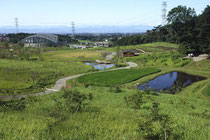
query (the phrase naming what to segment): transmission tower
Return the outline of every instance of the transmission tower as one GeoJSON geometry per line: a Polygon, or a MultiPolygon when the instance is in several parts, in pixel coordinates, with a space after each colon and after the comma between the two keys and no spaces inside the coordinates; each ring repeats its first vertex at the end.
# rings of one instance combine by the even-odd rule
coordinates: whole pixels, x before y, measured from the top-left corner
{"type": "Polygon", "coordinates": [[[19,27],[18,22],[18,18],[15,18],[15,23],[16,29],[16,33],[19,33],[19,27]]]}
{"type": "Polygon", "coordinates": [[[162,25],[163,27],[166,23],[166,19],[167,9],[166,11],[167,6],[167,2],[163,1],[162,4],[162,25]]]}
{"type": "Polygon", "coordinates": [[[75,35],[75,24],[76,23],[72,22],[72,35],[73,39],[75,35]]]}

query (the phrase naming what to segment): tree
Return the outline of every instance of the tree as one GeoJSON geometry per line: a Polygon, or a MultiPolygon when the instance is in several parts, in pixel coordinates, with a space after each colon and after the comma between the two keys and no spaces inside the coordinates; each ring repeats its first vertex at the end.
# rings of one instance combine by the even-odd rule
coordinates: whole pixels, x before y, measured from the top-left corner
{"type": "Polygon", "coordinates": [[[197,16],[196,15],[196,14],[195,10],[191,8],[187,8],[186,6],[182,6],[180,5],[174,8],[170,11],[169,12],[167,16],[167,20],[169,24],[174,23],[181,22],[179,23],[184,23],[189,20],[193,17],[197,16]]]}
{"type": "Polygon", "coordinates": [[[203,53],[208,53],[209,55],[210,51],[210,47],[209,49],[210,45],[209,46],[210,42],[210,6],[207,6],[202,14],[198,17],[197,28],[199,32],[198,36],[198,40],[200,47],[200,51],[203,53]]]}

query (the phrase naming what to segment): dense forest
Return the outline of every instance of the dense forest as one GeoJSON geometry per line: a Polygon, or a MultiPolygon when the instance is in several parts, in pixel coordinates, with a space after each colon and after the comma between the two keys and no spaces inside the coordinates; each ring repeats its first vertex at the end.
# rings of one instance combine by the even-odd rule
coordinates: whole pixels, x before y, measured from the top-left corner
{"type": "Polygon", "coordinates": [[[186,6],[177,6],[168,12],[167,19],[167,24],[163,26],[160,25],[151,30],[147,30],[146,34],[140,35],[133,35],[124,37],[119,39],[114,42],[114,46],[134,45],[138,44],[154,42],[159,41],[164,41],[173,43],[180,44],[180,49],[179,47],[180,52],[187,54],[188,53],[200,54],[203,53],[210,53],[210,6],[207,6],[204,10],[201,15],[196,15],[196,14],[195,10],[191,8],[187,8],[186,6]]]}

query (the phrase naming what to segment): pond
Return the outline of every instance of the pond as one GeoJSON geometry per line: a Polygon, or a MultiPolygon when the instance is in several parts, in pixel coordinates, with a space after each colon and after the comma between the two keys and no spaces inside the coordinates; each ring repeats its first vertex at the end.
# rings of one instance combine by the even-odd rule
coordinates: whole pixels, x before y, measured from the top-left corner
{"type": "Polygon", "coordinates": [[[86,65],[88,65],[92,66],[96,69],[100,70],[104,70],[112,67],[116,65],[112,64],[101,64],[90,62],[85,62],[86,65]]]}
{"type": "Polygon", "coordinates": [[[169,93],[174,94],[178,91],[179,91],[183,88],[190,85],[195,82],[206,79],[207,78],[203,77],[192,75],[182,72],[169,72],[154,79],[149,81],[150,82],[144,83],[142,84],[137,87],[141,90],[150,89],[157,92],[165,92],[169,93]]]}

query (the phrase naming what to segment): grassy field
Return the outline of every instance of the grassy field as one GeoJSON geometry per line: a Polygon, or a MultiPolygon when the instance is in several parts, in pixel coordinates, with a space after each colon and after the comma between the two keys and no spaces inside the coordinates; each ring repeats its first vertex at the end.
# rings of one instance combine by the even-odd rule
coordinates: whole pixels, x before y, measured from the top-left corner
{"type": "MultiPolygon", "coordinates": [[[[147,52],[162,52],[171,50],[175,50],[178,49],[178,45],[176,44],[169,43],[165,42],[157,42],[153,43],[150,43],[137,45],[131,46],[120,46],[120,49],[124,50],[129,49],[141,49],[147,52]]],[[[113,47],[109,48],[92,48],[89,50],[96,50],[111,51],[116,51],[117,49],[117,47],[113,47]]]]}
{"type": "Polygon", "coordinates": [[[71,50],[69,51],[58,51],[48,52],[43,54],[42,57],[45,61],[94,61],[98,59],[100,60],[104,58],[101,56],[101,52],[96,51],[82,50],[71,50]]]}
{"type": "Polygon", "coordinates": [[[210,96],[210,85],[208,85],[205,90],[204,93],[208,96],[210,96]]]}
{"type": "Polygon", "coordinates": [[[122,92],[118,94],[105,87],[93,87],[83,88],[79,87],[71,89],[74,91],[76,90],[85,95],[92,94],[93,98],[92,100],[85,101],[80,112],[72,113],[69,109],[68,98],[64,97],[64,92],[52,93],[54,94],[36,97],[32,97],[17,102],[15,107],[10,103],[1,102],[0,112],[1,122],[0,129],[0,138],[3,139],[75,139],[142,139],[142,135],[138,130],[139,119],[140,117],[149,113],[152,107],[152,103],[156,102],[160,103],[160,113],[169,115],[174,127],[173,132],[180,137],[178,139],[197,139],[208,140],[210,132],[209,117],[210,119],[210,101],[191,97],[188,98],[182,95],[171,95],[165,94],[149,95],[144,99],[144,103],[141,109],[133,109],[127,106],[124,98],[137,93],[137,90],[122,89],[122,92]]]}
{"type": "Polygon", "coordinates": [[[84,40],[78,40],[79,42],[84,43],[96,43],[97,41],[84,40]]]}
{"type": "Polygon", "coordinates": [[[139,67],[151,66],[164,67],[184,67],[186,65],[191,63],[191,60],[183,60],[182,57],[178,52],[174,51],[167,51],[163,52],[158,52],[150,54],[151,53],[143,54],[138,55],[140,56],[130,57],[126,57],[122,59],[125,61],[132,61],[137,63],[139,67]]]}
{"type": "MultiPolygon", "coordinates": [[[[110,71],[85,76],[77,79],[89,86],[76,84],[69,89],[47,95],[35,97],[28,97],[24,99],[4,101],[0,101],[0,139],[8,139],[12,140],[21,139],[119,139],[147,139],[144,135],[159,135],[163,140],[165,129],[170,137],[167,139],[202,140],[209,140],[210,132],[210,60],[195,62],[188,60],[182,60],[181,55],[176,52],[177,45],[171,45],[172,49],[160,49],[161,43],[144,44],[147,48],[157,47],[158,52],[154,50],[151,54],[141,54],[140,56],[128,58],[123,58],[122,61],[132,61],[138,63],[138,68],[134,69],[110,71]],[[152,79],[157,76],[170,71],[181,71],[195,75],[205,76],[208,79],[197,82],[181,90],[174,95],[168,94],[161,94],[148,91],[137,91],[136,87],[136,83],[140,84],[152,79]],[[126,85],[118,87],[104,87],[111,85],[126,84],[126,85]],[[156,116],[151,119],[151,114],[156,116]],[[91,83],[96,85],[90,87],[91,83]],[[156,109],[154,105],[156,102],[156,109]]],[[[4,87],[5,94],[14,94],[14,90],[19,94],[39,91],[42,86],[49,86],[53,84],[57,78],[85,72],[93,70],[79,61],[101,57],[96,50],[88,50],[79,52],[78,50],[71,51],[61,51],[44,53],[42,59],[37,61],[23,61],[0,59],[0,88],[4,87]]],[[[103,49],[107,51],[115,50],[116,48],[103,49]]],[[[165,47],[171,44],[165,43],[165,47]]]]}
{"type": "Polygon", "coordinates": [[[87,83],[91,85],[104,86],[113,86],[125,84],[136,80],[142,77],[155,73],[160,72],[160,70],[152,68],[145,68],[141,69],[137,69],[121,70],[110,71],[98,73],[86,75],[78,78],[78,81],[81,83],[87,83]]]}
{"type": "Polygon", "coordinates": [[[40,91],[45,87],[48,87],[54,85],[55,81],[60,78],[63,77],[80,73],[88,72],[92,69],[91,67],[79,62],[58,62],[36,61],[29,61],[9,60],[0,60],[0,95],[4,95],[9,94],[11,95],[18,94],[32,93],[40,91]]]}
{"type": "Polygon", "coordinates": [[[80,50],[59,50],[55,50],[47,52],[41,53],[40,60],[32,61],[15,60],[5,59],[0,59],[0,95],[14,95],[31,93],[35,93],[41,91],[46,87],[53,86],[56,80],[60,78],[80,73],[88,72],[93,70],[92,66],[88,66],[80,61],[94,61],[97,59],[105,59],[101,56],[101,52],[94,51],[80,50]]]}

